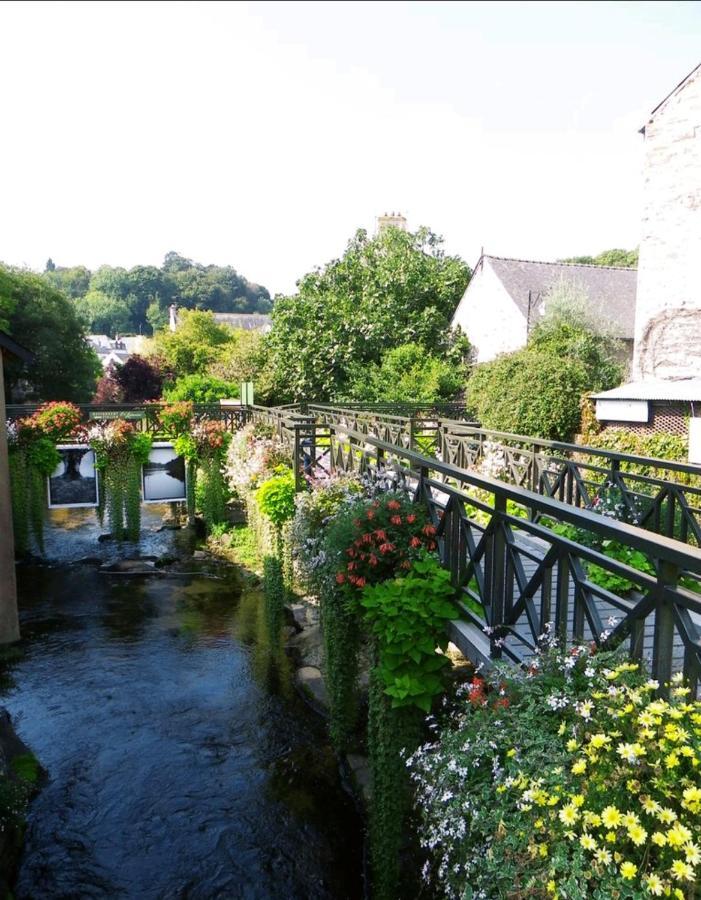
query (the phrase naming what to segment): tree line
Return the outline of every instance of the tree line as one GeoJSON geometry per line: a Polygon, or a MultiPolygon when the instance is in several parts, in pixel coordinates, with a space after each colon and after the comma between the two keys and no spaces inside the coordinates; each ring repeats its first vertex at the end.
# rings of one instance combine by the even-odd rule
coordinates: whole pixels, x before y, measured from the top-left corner
{"type": "Polygon", "coordinates": [[[186,309],[207,309],[215,312],[268,313],[272,305],[269,291],[263,286],[250,282],[230,266],[203,265],[174,252],[168,252],[161,267],[139,265],[129,269],[104,265],[92,272],[84,266],[60,267],[49,258],[43,276],[46,281],[73,301],[76,311],[89,333],[106,334],[113,338],[116,334],[151,334],[168,323],[168,306],[174,303],[186,309]]]}

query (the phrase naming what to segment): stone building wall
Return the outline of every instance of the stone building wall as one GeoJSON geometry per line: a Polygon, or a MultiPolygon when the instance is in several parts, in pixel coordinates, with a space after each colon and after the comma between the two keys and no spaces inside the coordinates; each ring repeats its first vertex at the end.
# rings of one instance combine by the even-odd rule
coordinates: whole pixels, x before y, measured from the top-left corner
{"type": "Polygon", "coordinates": [[[644,205],[637,292],[634,379],[701,377],[701,65],[654,111],[645,129],[644,205]]]}

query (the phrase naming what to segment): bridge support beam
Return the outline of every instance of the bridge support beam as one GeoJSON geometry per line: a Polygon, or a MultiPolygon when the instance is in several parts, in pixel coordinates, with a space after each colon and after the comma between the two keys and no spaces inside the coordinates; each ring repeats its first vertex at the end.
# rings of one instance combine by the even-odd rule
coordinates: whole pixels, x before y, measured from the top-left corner
{"type": "Polygon", "coordinates": [[[2,354],[0,350],[0,644],[10,643],[18,640],[20,636],[19,629],[14,551],[14,544],[6,424],[6,418],[2,354]]]}

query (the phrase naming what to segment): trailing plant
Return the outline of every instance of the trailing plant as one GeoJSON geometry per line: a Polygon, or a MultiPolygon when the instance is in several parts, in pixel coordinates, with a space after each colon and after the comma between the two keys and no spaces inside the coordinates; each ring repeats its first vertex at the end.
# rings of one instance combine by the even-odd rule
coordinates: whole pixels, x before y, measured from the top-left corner
{"type": "Polygon", "coordinates": [[[269,555],[263,558],[263,588],[264,592],[266,625],[268,632],[271,648],[277,647],[280,639],[280,631],[282,624],[282,617],[285,600],[285,590],[282,565],[278,557],[269,555]]]}
{"type": "Polygon", "coordinates": [[[16,551],[21,554],[29,552],[31,537],[39,549],[43,551],[43,528],[46,499],[46,479],[55,471],[61,460],[55,445],[62,440],[81,438],[80,425],[82,415],[78,407],[70,403],[51,402],[43,405],[30,417],[7,423],[8,449],[15,544],[16,551]]]}
{"type": "Polygon", "coordinates": [[[359,600],[365,620],[374,639],[378,658],[377,672],[393,707],[416,706],[425,713],[429,712],[435,697],[443,692],[445,685],[442,673],[450,664],[448,658],[436,650],[446,650],[448,642],[446,627],[447,621],[456,617],[457,611],[454,603],[455,591],[451,583],[449,572],[441,567],[437,559],[426,555],[414,561],[408,574],[374,585],[365,587],[359,600]]]}
{"type": "Polygon", "coordinates": [[[162,423],[164,413],[171,432],[175,436],[173,441],[176,452],[185,458],[187,469],[187,496],[188,514],[192,517],[197,506],[200,510],[208,529],[225,520],[229,493],[224,473],[223,466],[231,436],[222,422],[202,420],[193,424],[191,420],[192,404],[184,402],[170,405],[161,415],[162,423]]]}
{"type": "Polygon", "coordinates": [[[637,664],[580,645],[564,650],[551,646],[534,658],[528,671],[499,665],[484,679],[478,678],[462,692],[434,742],[420,747],[408,760],[416,786],[422,844],[431,855],[426,872],[438,894],[449,898],[526,896],[537,898],[640,898],[652,896],[692,897],[701,864],[701,789],[697,780],[701,751],[701,703],[692,699],[679,674],[672,679],[669,701],[657,698],[658,682],[647,679],[637,664]]]}
{"type": "Polygon", "coordinates": [[[272,476],[278,466],[291,467],[291,459],[289,451],[273,436],[271,427],[264,423],[253,423],[240,430],[233,436],[227,457],[227,477],[230,485],[243,500],[247,501],[251,492],[256,490],[263,481],[272,476]]]}
{"type": "Polygon", "coordinates": [[[141,520],[141,469],[148,459],[152,444],[151,435],[136,430],[133,424],[121,419],[115,419],[108,422],[93,423],[88,430],[88,440],[95,453],[96,467],[102,474],[104,503],[106,507],[111,533],[118,542],[125,539],[135,541],[139,539],[141,520]]]}

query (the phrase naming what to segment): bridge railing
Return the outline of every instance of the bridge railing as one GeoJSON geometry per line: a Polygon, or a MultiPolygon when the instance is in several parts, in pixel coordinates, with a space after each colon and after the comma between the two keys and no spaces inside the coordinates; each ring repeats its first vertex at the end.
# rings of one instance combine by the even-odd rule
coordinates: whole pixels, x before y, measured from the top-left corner
{"type": "Polygon", "coordinates": [[[701,466],[616,452],[587,446],[544,440],[483,429],[443,419],[439,428],[439,459],[464,468],[480,467],[489,457],[501,470],[499,477],[514,484],[581,508],[589,508],[601,502],[602,488],[613,492],[613,499],[621,505],[626,518],[647,529],[701,547],[701,466]]]}
{"type": "Polygon", "coordinates": [[[648,658],[653,676],[664,684],[675,671],[683,671],[695,686],[701,664],[701,553],[699,549],[546,496],[393,444],[346,426],[307,423],[304,427],[313,437],[316,454],[307,453],[300,442],[298,469],[309,476],[328,471],[355,471],[369,479],[409,489],[416,502],[424,504],[436,529],[442,563],[451,573],[453,583],[460,592],[460,617],[452,624],[451,637],[471,658],[527,660],[550,627],[561,638],[609,646],[624,643],[633,659],[648,658]],[[646,561],[645,569],[613,559],[594,547],[613,541],[646,561]],[[563,525],[573,526],[574,539],[554,529],[563,525]]]}

